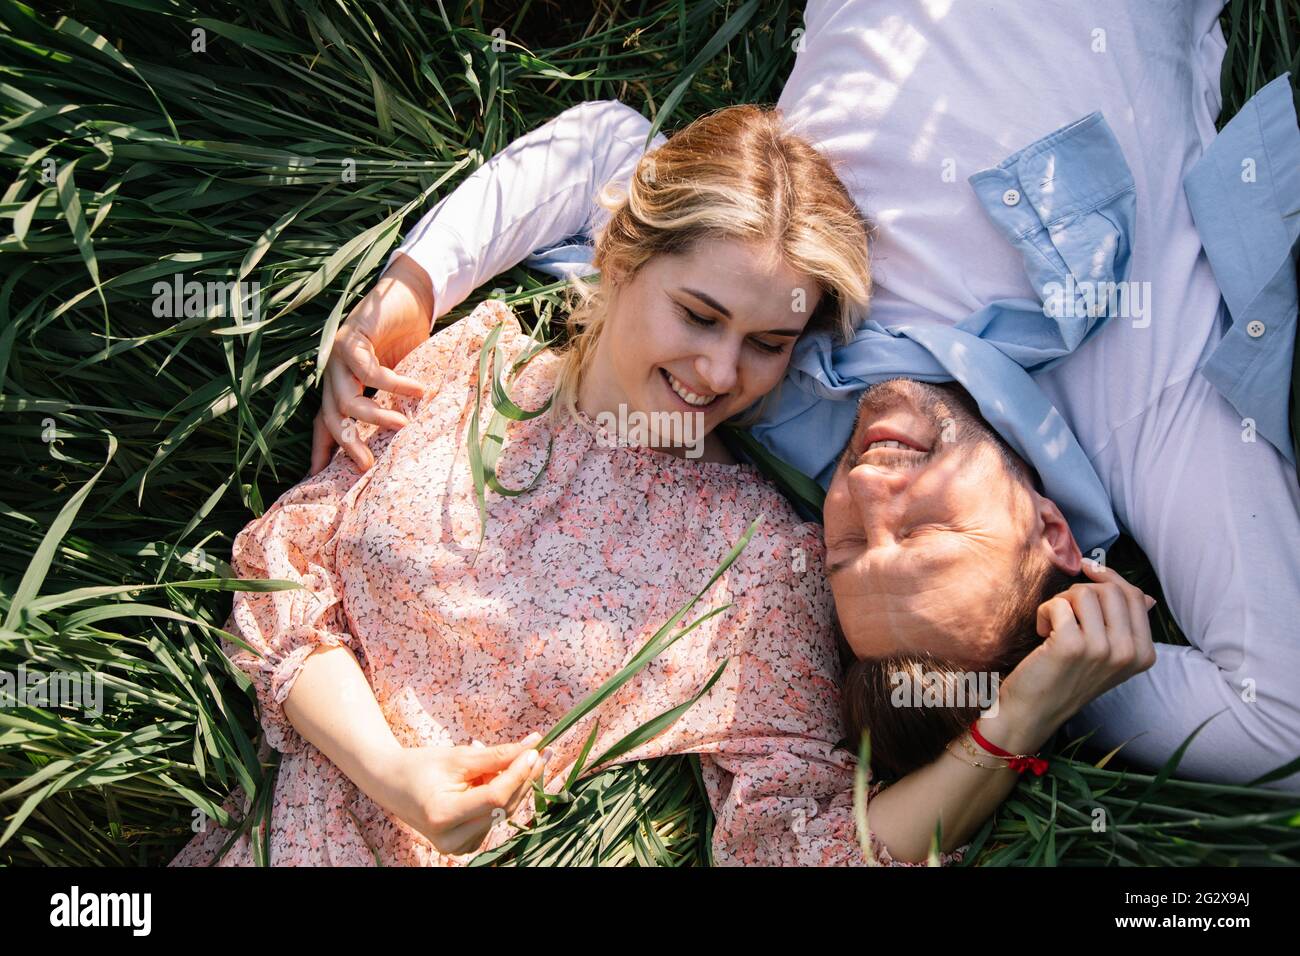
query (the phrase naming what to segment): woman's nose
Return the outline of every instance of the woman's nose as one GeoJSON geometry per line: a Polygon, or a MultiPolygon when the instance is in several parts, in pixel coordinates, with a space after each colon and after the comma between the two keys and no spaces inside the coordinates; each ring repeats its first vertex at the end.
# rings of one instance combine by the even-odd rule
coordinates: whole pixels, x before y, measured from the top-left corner
{"type": "Polygon", "coordinates": [[[718,395],[734,391],[738,382],[739,351],[736,347],[721,343],[717,348],[701,355],[696,360],[695,365],[702,384],[718,395]]]}

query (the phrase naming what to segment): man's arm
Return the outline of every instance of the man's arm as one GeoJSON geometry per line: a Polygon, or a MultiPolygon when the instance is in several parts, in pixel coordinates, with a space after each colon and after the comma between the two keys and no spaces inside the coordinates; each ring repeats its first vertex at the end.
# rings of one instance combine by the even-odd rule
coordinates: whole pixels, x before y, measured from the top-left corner
{"type": "Polygon", "coordinates": [[[373,463],[363,443],[356,439],[354,420],[392,429],[405,425],[400,416],[383,410],[363,392],[368,387],[410,397],[421,395],[422,383],[392,373],[391,368],[429,335],[434,319],[455,307],[479,285],[537,251],[574,236],[589,237],[606,216],[596,199],[606,184],[628,179],[644,149],[649,123],[644,117],[617,101],[596,101],[576,106],[517,140],[479,169],[421,218],[391,258],[385,273],[339,328],[324,376],[321,408],[314,425],[311,474],[324,468],[335,445],[342,446],[363,471],[373,463]]]}
{"type": "MultiPolygon", "coordinates": [[[[1167,607],[1192,646],[1160,644],[1152,670],[1094,700],[1065,728],[1070,738],[1096,731],[1087,744],[1104,752],[1124,744],[1120,756],[1154,772],[1207,720],[1181,759],[1178,777],[1242,785],[1300,757],[1300,630],[1295,619],[1300,605],[1300,492],[1292,466],[1276,448],[1257,435],[1205,377],[1199,375],[1169,388],[1157,407],[1115,433],[1114,444],[1097,458],[1098,471],[1108,476],[1119,519],[1149,558],[1162,586],[1167,607]]],[[[1269,786],[1294,793],[1300,792],[1300,772],[1269,786]]]]}
{"type": "Polygon", "coordinates": [[[627,179],[645,148],[650,122],[630,107],[616,101],[593,101],[568,109],[549,122],[519,138],[465,180],[417,223],[394,254],[404,254],[429,275],[434,301],[434,317],[447,313],[487,280],[524,260],[528,255],[576,235],[589,235],[605,217],[596,199],[609,182],[627,179]]]}

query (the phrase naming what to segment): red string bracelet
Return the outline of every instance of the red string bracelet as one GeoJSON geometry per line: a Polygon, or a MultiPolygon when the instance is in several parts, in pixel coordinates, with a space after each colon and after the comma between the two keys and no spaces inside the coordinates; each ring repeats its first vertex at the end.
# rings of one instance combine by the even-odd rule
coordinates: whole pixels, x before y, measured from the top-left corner
{"type": "Polygon", "coordinates": [[[1036,776],[1042,776],[1046,771],[1048,766],[1047,761],[1034,755],[1021,755],[1013,754],[991,743],[978,731],[978,718],[970,727],[971,734],[976,743],[995,756],[1007,759],[1009,768],[1022,774],[1027,770],[1032,770],[1036,776]]]}

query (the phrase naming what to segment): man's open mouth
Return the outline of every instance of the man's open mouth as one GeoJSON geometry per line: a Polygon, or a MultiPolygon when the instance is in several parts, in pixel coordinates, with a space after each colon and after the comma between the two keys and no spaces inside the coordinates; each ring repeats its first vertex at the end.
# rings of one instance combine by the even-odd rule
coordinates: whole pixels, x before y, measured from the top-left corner
{"type": "Polygon", "coordinates": [[[875,425],[867,429],[860,440],[858,452],[859,456],[879,450],[888,450],[892,455],[901,452],[905,454],[928,455],[931,450],[919,439],[903,430],[888,426],[875,425]]]}

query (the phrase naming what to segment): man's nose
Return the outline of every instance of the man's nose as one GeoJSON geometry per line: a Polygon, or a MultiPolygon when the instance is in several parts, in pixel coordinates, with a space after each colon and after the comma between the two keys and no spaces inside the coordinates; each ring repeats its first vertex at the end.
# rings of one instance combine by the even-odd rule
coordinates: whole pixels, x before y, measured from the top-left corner
{"type": "Polygon", "coordinates": [[[894,539],[903,510],[903,495],[910,481],[910,475],[906,472],[866,465],[856,465],[850,472],[848,479],[850,492],[858,518],[865,533],[869,544],[873,546],[890,542],[894,539]]]}
{"type": "Polygon", "coordinates": [[[724,394],[733,391],[737,386],[739,375],[739,362],[740,352],[738,343],[719,341],[713,348],[697,357],[695,367],[703,385],[716,394],[724,394]]]}

